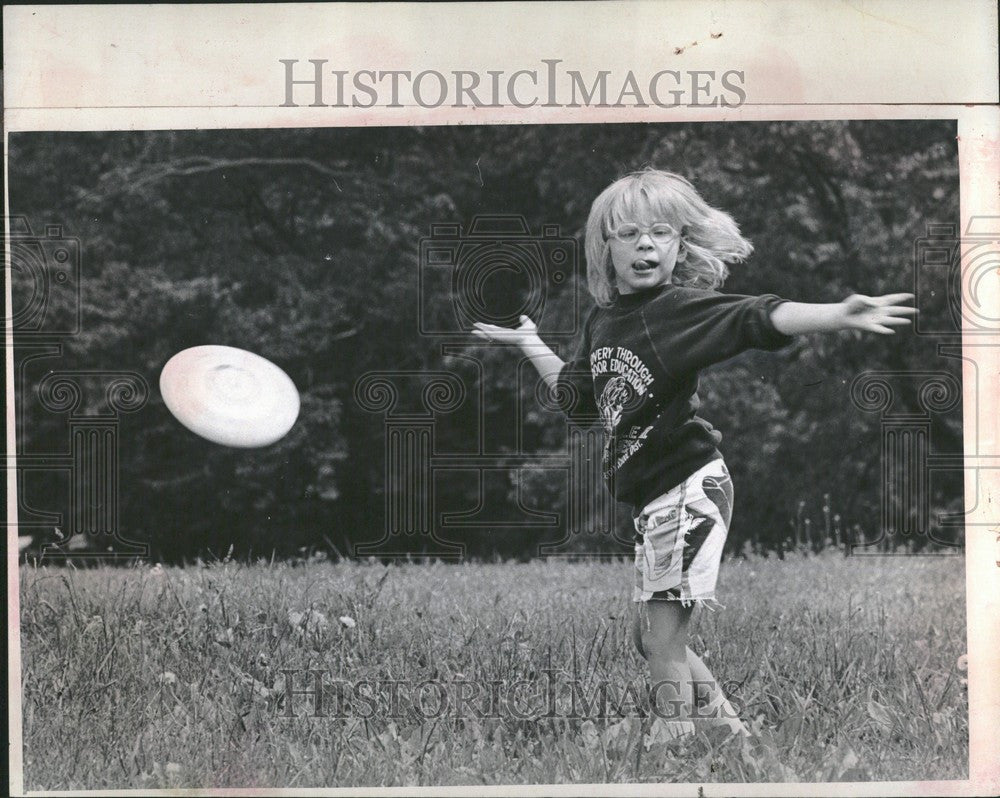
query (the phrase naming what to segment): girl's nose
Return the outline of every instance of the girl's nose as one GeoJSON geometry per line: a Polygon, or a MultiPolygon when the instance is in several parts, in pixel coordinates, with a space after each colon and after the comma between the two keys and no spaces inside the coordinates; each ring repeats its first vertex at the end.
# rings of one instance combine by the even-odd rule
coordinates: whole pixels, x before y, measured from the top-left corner
{"type": "Polygon", "coordinates": [[[643,233],[638,240],[636,244],[637,248],[641,250],[653,249],[653,243],[651,238],[648,233],[643,233]]]}

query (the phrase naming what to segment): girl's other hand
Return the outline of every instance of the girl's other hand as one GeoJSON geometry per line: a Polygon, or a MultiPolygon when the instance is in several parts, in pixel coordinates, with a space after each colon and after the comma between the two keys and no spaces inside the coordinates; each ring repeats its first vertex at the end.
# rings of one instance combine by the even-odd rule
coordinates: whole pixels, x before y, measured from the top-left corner
{"type": "Polygon", "coordinates": [[[899,293],[875,297],[856,295],[850,296],[841,303],[845,328],[862,330],[885,335],[894,333],[893,327],[909,325],[911,322],[909,317],[916,315],[916,308],[900,303],[912,301],[915,295],[908,293],[899,293]]]}
{"type": "Polygon", "coordinates": [[[519,319],[520,325],[516,328],[507,328],[481,322],[474,322],[471,333],[477,337],[489,342],[506,343],[522,347],[537,341],[537,327],[527,316],[522,315],[519,319]]]}

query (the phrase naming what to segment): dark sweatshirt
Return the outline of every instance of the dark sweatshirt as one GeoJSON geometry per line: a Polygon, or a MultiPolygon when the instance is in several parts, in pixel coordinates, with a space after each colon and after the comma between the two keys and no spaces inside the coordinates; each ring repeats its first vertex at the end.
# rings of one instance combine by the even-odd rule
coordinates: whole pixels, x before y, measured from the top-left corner
{"type": "Polygon", "coordinates": [[[792,338],[775,330],[769,313],[783,300],[774,295],[752,296],[729,295],[707,290],[665,285],[655,289],[621,296],[611,307],[595,307],[586,318],[580,347],[559,373],[556,393],[562,408],[573,421],[602,421],[605,430],[604,477],[616,500],[633,504],[634,513],[712,460],[720,457],[721,434],[696,414],[701,403],[697,395],[699,370],[752,348],[774,350],[791,343],[792,338]]]}

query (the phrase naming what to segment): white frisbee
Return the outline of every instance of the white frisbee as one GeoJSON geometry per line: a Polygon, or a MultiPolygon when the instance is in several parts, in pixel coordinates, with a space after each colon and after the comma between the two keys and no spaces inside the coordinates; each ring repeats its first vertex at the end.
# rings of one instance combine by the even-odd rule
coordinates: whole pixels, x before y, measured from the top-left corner
{"type": "Polygon", "coordinates": [[[168,409],[187,429],[211,441],[227,446],[248,448],[268,446],[285,436],[296,421],[300,408],[299,394],[294,384],[285,372],[265,358],[244,350],[226,346],[206,345],[186,349],[173,356],[165,365],[160,376],[160,392],[168,409]]]}

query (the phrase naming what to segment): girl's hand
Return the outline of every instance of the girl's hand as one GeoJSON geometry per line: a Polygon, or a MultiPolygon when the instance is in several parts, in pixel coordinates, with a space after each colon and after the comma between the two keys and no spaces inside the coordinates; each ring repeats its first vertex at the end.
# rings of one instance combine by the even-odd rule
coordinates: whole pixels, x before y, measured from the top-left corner
{"type": "Polygon", "coordinates": [[[475,321],[471,333],[479,338],[491,342],[508,343],[522,348],[538,341],[536,325],[526,316],[522,315],[519,320],[521,324],[516,328],[508,328],[475,321]]]}
{"type": "Polygon", "coordinates": [[[914,300],[914,295],[909,293],[899,293],[875,297],[852,295],[840,303],[843,315],[843,325],[845,329],[855,329],[884,334],[894,334],[892,327],[910,325],[910,317],[916,315],[917,309],[900,303],[914,300]]]}
{"type": "Polygon", "coordinates": [[[470,331],[475,336],[486,341],[512,344],[520,347],[524,355],[528,357],[550,389],[556,390],[559,375],[565,364],[538,336],[536,326],[526,315],[520,315],[518,328],[507,328],[480,322],[473,322],[474,329],[470,331]]]}

